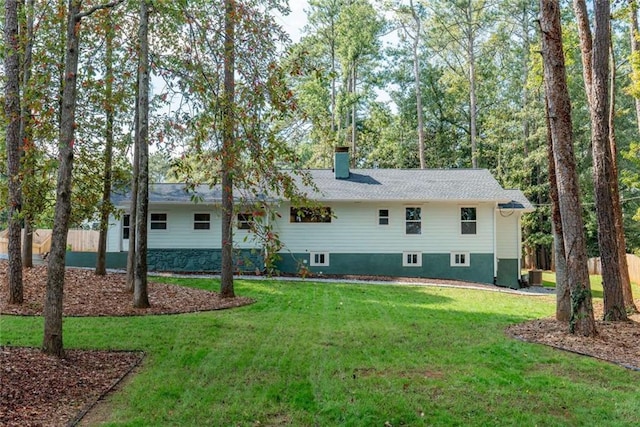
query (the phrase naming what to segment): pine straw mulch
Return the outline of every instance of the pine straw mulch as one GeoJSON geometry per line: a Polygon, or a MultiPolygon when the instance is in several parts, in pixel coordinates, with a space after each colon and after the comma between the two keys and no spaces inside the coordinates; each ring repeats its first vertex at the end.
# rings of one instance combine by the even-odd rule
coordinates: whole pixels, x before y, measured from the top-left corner
{"type": "MultiPolygon", "coordinates": [[[[11,347],[0,347],[0,426],[55,426],[74,425],[82,420],[84,415],[142,361],[142,352],[130,352],[79,350],[68,350],[64,360],[44,356],[39,349],[11,347]]],[[[63,308],[64,316],[125,316],[180,313],[213,310],[236,307],[252,303],[249,298],[222,299],[214,292],[149,282],[150,309],[133,309],[131,302],[132,296],[125,291],[124,275],[111,273],[104,277],[95,276],[91,270],[68,269],[65,278],[65,294],[63,308]]],[[[568,334],[566,325],[551,319],[541,319],[510,326],[506,332],[511,337],[530,342],[539,343],[605,360],[635,369],[640,369],[640,315],[634,315],[629,322],[598,322],[599,337],[585,338],[568,334]]],[[[7,293],[6,261],[0,261],[0,313],[15,315],[41,315],[46,283],[46,268],[41,266],[24,270],[25,302],[21,307],[7,305],[6,300],[7,293]]],[[[438,281],[441,285],[469,287],[467,282],[438,281]]],[[[596,305],[596,316],[601,317],[601,306],[596,305]]],[[[424,280],[432,285],[434,280],[424,280]]]]}

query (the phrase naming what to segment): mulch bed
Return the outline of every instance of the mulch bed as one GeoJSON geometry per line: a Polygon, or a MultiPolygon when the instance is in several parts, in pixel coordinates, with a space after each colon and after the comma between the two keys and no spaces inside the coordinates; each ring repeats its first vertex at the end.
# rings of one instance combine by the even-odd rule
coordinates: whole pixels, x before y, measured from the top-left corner
{"type": "MultiPolygon", "coordinates": [[[[229,298],[221,298],[217,292],[159,283],[148,282],[148,296],[151,307],[144,309],[133,308],[133,295],[126,291],[126,276],[120,273],[111,273],[104,276],[96,276],[92,270],[72,268],[67,268],[65,276],[63,310],[63,316],[129,316],[157,314],[173,314],[217,310],[242,306],[253,303],[252,299],[243,297],[229,298]]],[[[0,314],[27,315],[42,315],[47,275],[45,266],[37,266],[23,271],[24,293],[24,303],[20,305],[9,305],[4,297],[0,301],[0,314]]],[[[3,260],[0,264],[0,295],[8,295],[8,285],[6,277],[7,262],[3,260]]]]}
{"type": "MultiPolygon", "coordinates": [[[[0,348],[0,426],[59,426],[74,425],[107,393],[139,364],[143,356],[142,352],[79,350],[67,350],[64,359],[46,356],[39,349],[5,346],[0,348]]],[[[216,292],[172,285],[148,282],[148,295],[151,307],[146,309],[133,308],[133,295],[126,291],[126,278],[124,274],[112,273],[102,276],[95,276],[92,270],[68,268],[65,275],[63,310],[64,316],[123,316],[162,315],[228,309],[254,303],[252,299],[244,297],[224,299],[216,292]]],[[[23,271],[24,293],[24,303],[20,305],[9,305],[6,301],[8,290],[6,261],[0,261],[0,315],[42,316],[46,285],[46,266],[37,266],[23,271]]]]}
{"type": "Polygon", "coordinates": [[[121,381],[143,358],[143,352],[125,352],[82,350],[68,350],[64,359],[44,355],[38,348],[0,347],[0,425],[9,427],[54,426],[74,425],[99,400],[121,381]]]}

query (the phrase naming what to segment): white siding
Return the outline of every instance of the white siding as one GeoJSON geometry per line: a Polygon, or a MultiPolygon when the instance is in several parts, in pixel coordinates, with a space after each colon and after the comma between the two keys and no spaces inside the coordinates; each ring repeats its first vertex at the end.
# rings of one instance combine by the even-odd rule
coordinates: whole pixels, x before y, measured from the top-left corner
{"type": "Polygon", "coordinates": [[[520,220],[520,213],[512,210],[508,211],[501,211],[496,211],[497,243],[497,249],[496,254],[497,258],[508,259],[520,259],[520,244],[519,240],[520,220]]]}
{"type": "Polygon", "coordinates": [[[331,207],[335,216],[330,223],[291,223],[289,219],[289,204],[284,204],[279,210],[281,217],[275,227],[287,250],[292,252],[323,251],[338,253],[389,253],[411,251],[427,253],[443,253],[453,251],[462,251],[474,253],[493,253],[493,221],[494,211],[493,204],[470,204],[460,205],[456,203],[438,204],[427,203],[421,204],[386,203],[328,203],[324,205],[331,207]],[[462,206],[477,208],[477,235],[461,235],[460,210],[462,206]],[[418,235],[405,235],[405,207],[421,207],[422,233],[418,235]],[[378,209],[389,209],[389,226],[377,225],[378,209]]]}
{"type": "MultiPolygon", "coordinates": [[[[117,218],[111,214],[109,217],[109,227],[107,233],[107,252],[119,252],[123,250],[121,243],[122,232],[122,228],[121,224],[122,218],[117,218]]],[[[128,248],[124,248],[125,251],[128,248]]]]}
{"type": "MultiPolygon", "coordinates": [[[[156,205],[150,206],[149,213],[167,213],[167,230],[148,230],[148,246],[151,250],[155,248],[170,249],[180,249],[191,248],[198,249],[221,248],[221,217],[219,208],[209,205],[156,205]],[[194,230],[194,217],[195,213],[210,213],[210,230],[194,230]]],[[[112,218],[113,226],[110,227],[108,237],[108,252],[127,251],[129,247],[122,247],[122,232],[121,219],[112,218]]],[[[234,246],[241,248],[252,248],[257,246],[254,241],[250,238],[251,234],[244,230],[235,230],[234,239],[234,246]],[[245,242],[244,239],[246,235],[250,236],[245,242]]]]}
{"type": "MultiPolygon", "coordinates": [[[[439,253],[459,252],[478,253],[494,253],[494,217],[497,232],[495,237],[496,253],[497,258],[519,258],[520,245],[519,240],[520,215],[517,211],[510,215],[495,211],[492,203],[469,204],[447,203],[425,203],[421,204],[336,202],[327,204],[335,216],[330,223],[290,223],[289,203],[284,203],[278,210],[280,217],[274,227],[287,251],[299,252],[358,253],[399,253],[406,252],[439,253]],[[422,220],[421,235],[406,235],[405,230],[405,207],[420,207],[422,220]],[[460,207],[475,207],[477,220],[476,235],[461,235],[460,207]],[[378,225],[378,209],[387,209],[389,213],[389,225],[378,225]]],[[[150,207],[150,213],[167,213],[167,230],[149,230],[149,248],[220,248],[220,207],[209,205],[158,205],[150,207]],[[210,213],[211,225],[209,230],[193,230],[194,213],[210,213]]],[[[111,217],[108,235],[108,252],[126,251],[128,247],[122,245],[122,218],[111,217]]],[[[235,230],[234,243],[238,248],[250,248],[260,246],[251,238],[252,234],[244,230],[235,230]]]]}

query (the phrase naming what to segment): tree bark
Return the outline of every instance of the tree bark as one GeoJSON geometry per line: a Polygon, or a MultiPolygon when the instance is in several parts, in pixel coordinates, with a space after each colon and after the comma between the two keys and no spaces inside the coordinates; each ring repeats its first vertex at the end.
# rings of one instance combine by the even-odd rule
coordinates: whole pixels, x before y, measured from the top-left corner
{"type": "Polygon", "coordinates": [[[137,101],[140,92],[136,85],[136,101],[134,117],[134,132],[135,134],[133,148],[133,172],[130,195],[129,220],[129,241],[127,257],[127,273],[126,288],[128,292],[133,294],[135,281],[135,268],[136,236],[137,232],[136,221],[137,199],[139,175],[139,123],[139,105],[137,101]]]}
{"type": "MultiPolygon", "coordinates": [[[[629,3],[630,29],[631,64],[632,70],[632,83],[637,85],[640,84],[640,40],[638,40],[639,31],[638,30],[638,21],[637,14],[638,8],[636,0],[630,0],[629,3]]],[[[634,96],[634,100],[638,130],[640,133],[640,96],[634,96]]]]}
{"type": "MultiPolygon", "coordinates": [[[[469,25],[468,32],[468,55],[469,91],[469,98],[470,102],[469,106],[470,122],[470,134],[471,150],[472,168],[478,168],[477,130],[477,101],[476,86],[475,53],[475,32],[472,25],[469,25]]],[[[469,11],[471,11],[471,1],[469,0],[469,11]]]]}
{"type": "Polygon", "coordinates": [[[106,256],[107,236],[109,217],[111,209],[112,164],[113,152],[113,143],[114,137],[113,133],[114,121],[113,92],[113,82],[114,78],[113,63],[113,49],[114,29],[111,14],[107,15],[105,42],[105,81],[104,106],[106,115],[104,165],[102,202],[100,215],[100,225],[96,268],[94,274],[103,276],[106,275],[106,256]]]}
{"type": "MultiPolygon", "coordinates": [[[[421,34],[421,22],[420,18],[417,14],[414,5],[413,0],[410,0],[409,5],[414,22],[416,26],[416,32],[413,38],[412,50],[413,56],[413,67],[416,102],[416,109],[418,125],[418,151],[421,170],[426,168],[425,153],[424,115],[422,102],[421,79],[419,53],[419,46],[421,34]]],[[[406,34],[411,37],[406,29],[405,30],[406,34]]]]}
{"type": "Polygon", "coordinates": [[[69,0],[68,5],[67,28],[67,39],[65,59],[65,66],[62,97],[62,106],[59,136],[59,162],[54,223],[51,241],[51,249],[48,259],[48,273],[46,297],[44,307],[44,314],[45,322],[44,327],[43,350],[46,354],[60,357],[64,357],[62,321],[62,308],[66,253],[66,242],[68,231],[68,225],[71,208],[71,198],[76,97],[76,86],[79,52],[80,20],[77,16],[80,10],[80,1],[69,0]]]}
{"type": "MultiPolygon", "coordinates": [[[[571,318],[571,304],[570,289],[567,276],[567,268],[562,225],[561,214],[559,205],[558,186],[555,168],[553,149],[553,142],[549,114],[546,114],[547,132],[547,149],[549,169],[549,179],[551,204],[552,232],[554,239],[555,269],[556,275],[556,320],[569,322],[571,318]]],[[[548,102],[545,95],[545,102],[548,113],[549,111],[548,102]]]]}
{"type": "Polygon", "coordinates": [[[608,0],[594,0],[594,23],[593,40],[590,33],[588,17],[584,0],[573,0],[579,22],[580,43],[583,56],[588,54],[588,58],[583,58],[583,66],[592,68],[584,69],[585,85],[590,108],[594,187],[598,228],[598,240],[602,269],[604,296],[604,319],[609,320],[626,320],[620,275],[620,261],[613,206],[614,202],[612,195],[613,178],[612,174],[613,164],[610,147],[609,112],[609,67],[610,27],[610,8],[608,0]]]}
{"type": "MultiPolygon", "coordinates": [[[[22,71],[22,82],[23,92],[21,106],[20,135],[20,140],[23,146],[22,157],[27,159],[33,156],[35,148],[33,143],[32,120],[31,110],[29,106],[30,99],[26,89],[30,87],[32,74],[32,57],[34,37],[34,0],[29,0],[24,11],[25,18],[22,30],[23,34],[24,52],[22,71]]],[[[23,213],[24,217],[23,221],[22,252],[22,258],[23,268],[33,268],[33,214],[29,208],[23,213]]],[[[23,164],[24,171],[23,176],[30,177],[34,174],[32,163],[28,161],[23,164]]],[[[27,187],[24,179],[22,185],[22,200],[25,206],[29,207],[27,187]]]]}
{"type": "Polygon", "coordinates": [[[140,51],[138,74],[138,82],[139,136],[138,140],[139,146],[139,178],[137,195],[136,218],[136,237],[134,295],[133,305],[137,308],[149,308],[149,304],[147,288],[147,247],[148,193],[149,180],[148,165],[149,88],[149,52],[148,35],[149,13],[147,0],[143,0],[140,5],[139,47],[140,51]]]}
{"type": "Polygon", "coordinates": [[[23,232],[22,239],[22,258],[23,268],[33,268],[33,230],[31,225],[32,221],[30,218],[30,215],[26,215],[24,222],[23,232]]]}
{"type": "Polygon", "coordinates": [[[18,6],[16,0],[6,0],[5,5],[5,23],[4,28],[5,50],[5,58],[4,62],[6,79],[5,88],[5,116],[7,123],[5,133],[7,159],[8,185],[8,212],[9,216],[8,235],[8,249],[9,267],[8,271],[9,289],[8,304],[21,304],[24,298],[23,293],[23,287],[21,249],[21,219],[22,197],[20,171],[20,159],[22,150],[20,136],[21,111],[20,102],[20,60],[19,56],[20,48],[18,24],[18,6]]]}
{"type": "Polygon", "coordinates": [[[590,106],[592,103],[592,90],[593,82],[592,73],[593,69],[592,62],[592,57],[593,43],[587,8],[584,0],[573,0],[573,7],[577,22],[578,31],[580,42],[583,77],[584,83],[586,90],[587,101],[590,106]]]}
{"type": "Polygon", "coordinates": [[[235,104],[235,21],[236,7],[235,0],[225,0],[225,27],[224,60],[223,146],[222,173],[222,214],[221,237],[222,256],[221,277],[221,297],[226,298],[235,298],[233,278],[233,234],[232,225],[234,205],[233,192],[233,171],[235,167],[235,104]]]}
{"type": "Polygon", "coordinates": [[[626,254],[626,240],[624,230],[624,224],[623,215],[620,197],[618,165],[618,152],[615,128],[616,92],[616,64],[612,40],[609,49],[611,61],[610,91],[609,125],[609,147],[612,164],[611,169],[611,179],[612,205],[616,231],[620,273],[620,278],[622,289],[623,301],[626,313],[637,313],[638,311],[633,298],[628,264],[626,254]]]}
{"type": "Polygon", "coordinates": [[[66,259],[66,245],[71,207],[72,173],[73,169],[73,151],[75,128],[77,68],[78,70],[80,27],[81,19],[99,9],[114,6],[123,0],[93,7],[84,13],[80,12],[82,2],[78,0],[68,0],[67,17],[65,65],[62,93],[59,136],[59,160],[54,221],[51,242],[51,250],[48,259],[48,272],[45,301],[43,310],[44,320],[43,353],[59,357],[64,357],[62,320],[62,310],[63,294],[66,259]]]}
{"type": "Polygon", "coordinates": [[[548,112],[550,120],[553,146],[554,162],[558,186],[558,196],[567,265],[567,276],[571,293],[572,312],[569,327],[569,332],[585,336],[593,336],[597,334],[593,312],[590,285],[587,264],[587,257],[580,197],[574,152],[571,116],[571,108],[566,79],[559,4],[558,0],[541,0],[540,5],[541,16],[540,20],[545,90],[548,101],[548,112]]]}

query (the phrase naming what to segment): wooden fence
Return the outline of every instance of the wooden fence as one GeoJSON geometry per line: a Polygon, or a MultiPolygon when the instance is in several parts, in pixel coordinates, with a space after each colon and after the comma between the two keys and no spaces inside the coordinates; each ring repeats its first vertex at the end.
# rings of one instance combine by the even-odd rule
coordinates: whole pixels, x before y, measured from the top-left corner
{"type": "MultiPolygon", "coordinates": [[[[640,283],[640,257],[632,254],[626,254],[630,279],[633,282],[640,283]]],[[[588,262],[589,274],[601,274],[602,272],[600,258],[591,258],[588,262]]]]}
{"type": "MultiPolygon", "coordinates": [[[[94,230],[73,229],[68,231],[67,240],[67,249],[79,252],[97,252],[99,236],[99,232],[94,230]]],[[[43,229],[39,229],[34,232],[33,245],[33,254],[40,254],[49,253],[51,246],[51,240],[52,230],[43,229]]],[[[7,229],[0,233],[0,253],[6,254],[8,251],[7,229]]]]}

